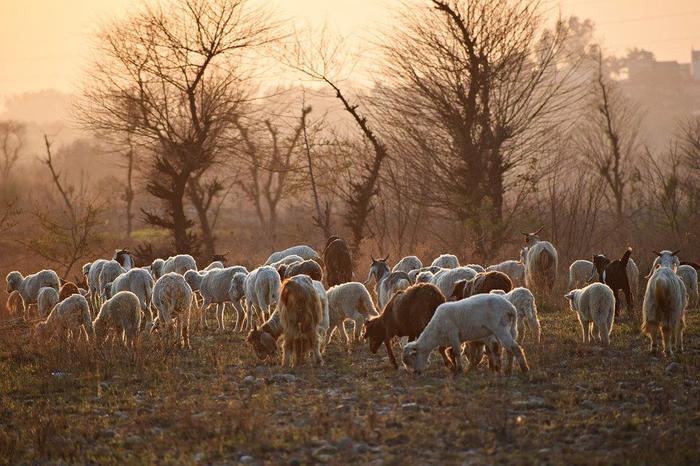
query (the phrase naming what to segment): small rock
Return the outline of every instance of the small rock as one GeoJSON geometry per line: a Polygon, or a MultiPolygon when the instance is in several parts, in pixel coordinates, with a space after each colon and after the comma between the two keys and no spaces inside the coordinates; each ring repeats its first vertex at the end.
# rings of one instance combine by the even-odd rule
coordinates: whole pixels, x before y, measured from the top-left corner
{"type": "Polygon", "coordinates": [[[70,373],[59,371],[55,371],[57,372],[52,372],[51,375],[55,378],[60,380],[63,379],[70,377],[70,373]]]}
{"type": "Polygon", "coordinates": [[[127,445],[132,446],[139,444],[143,442],[143,438],[137,435],[132,435],[128,437],[127,437],[125,441],[126,446],[127,445]]]}
{"type": "Polygon", "coordinates": [[[299,380],[295,375],[291,374],[274,374],[270,379],[272,383],[293,383],[298,381],[299,380]]]}
{"type": "Polygon", "coordinates": [[[348,450],[352,448],[354,443],[352,439],[348,437],[345,437],[336,443],[336,447],[341,450],[348,450]]]}
{"type": "Polygon", "coordinates": [[[587,400],[583,400],[580,404],[581,407],[587,409],[593,409],[595,405],[594,405],[593,401],[586,399],[587,400]]]}
{"type": "Polygon", "coordinates": [[[679,364],[676,362],[671,362],[667,367],[666,365],[665,372],[668,374],[675,373],[679,371],[680,369],[680,364],[679,364]]]}
{"type": "Polygon", "coordinates": [[[239,458],[239,463],[244,464],[251,464],[255,462],[255,460],[252,456],[246,455],[244,455],[239,458]]]}
{"type": "Polygon", "coordinates": [[[325,456],[329,456],[336,453],[339,450],[334,446],[329,444],[325,444],[313,450],[313,456],[320,459],[320,457],[325,456]]]}
{"type": "Polygon", "coordinates": [[[405,403],[401,405],[401,408],[405,411],[416,411],[420,409],[419,405],[417,403],[413,402],[408,402],[410,403],[405,403]]]}
{"type": "Polygon", "coordinates": [[[193,460],[198,463],[203,461],[204,459],[204,454],[200,452],[196,452],[198,453],[193,454],[193,460]]]}
{"type": "Polygon", "coordinates": [[[116,432],[113,430],[109,429],[102,432],[102,436],[106,438],[113,438],[116,436],[116,432]]]}
{"type": "Polygon", "coordinates": [[[243,380],[244,383],[247,384],[254,384],[256,381],[256,377],[255,377],[251,375],[247,375],[243,380]]]}

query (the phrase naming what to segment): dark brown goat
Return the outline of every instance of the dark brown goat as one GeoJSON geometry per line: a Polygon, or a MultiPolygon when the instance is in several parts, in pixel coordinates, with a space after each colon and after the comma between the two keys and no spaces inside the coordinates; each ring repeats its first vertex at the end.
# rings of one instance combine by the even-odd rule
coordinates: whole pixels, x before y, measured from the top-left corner
{"type": "Polygon", "coordinates": [[[66,282],[60,287],[59,294],[59,301],[62,301],[67,298],[74,294],[80,294],[80,290],[76,284],[72,282],[66,282]]]}
{"type": "Polygon", "coordinates": [[[315,261],[310,259],[300,262],[296,262],[286,266],[282,265],[278,268],[278,272],[282,280],[303,274],[308,276],[314,280],[321,281],[323,277],[323,271],[320,265],[315,261]]]}
{"type": "MultiPolygon", "coordinates": [[[[417,338],[431,319],[437,307],[445,302],[445,298],[437,287],[431,284],[421,283],[395,293],[386,305],[380,316],[367,320],[365,324],[363,338],[369,341],[370,351],[375,355],[383,342],[386,347],[389,358],[394,368],[398,368],[391,346],[392,337],[408,337],[410,342],[417,338]]],[[[440,352],[445,360],[443,348],[440,352]]]]}
{"type": "Polygon", "coordinates": [[[352,260],[348,246],[343,240],[336,237],[331,237],[323,253],[323,258],[325,265],[325,272],[326,284],[329,288],[340,284],[353,281],[353,267],[352,260]]]}
{"type": "Polygon", "coordinates": [[[512,283],[510,279],[505,273],[499,271],[479,272],[472,280],[461,280],[455,283],[454,291],[451,298],[462,299],[479,294],[485,294],[495,290],[502,290],[507,293],[512,290],[512,283]]]}
{"type": "Polygon", "coordinates": [[[627,275],[627,266],[632,252],[632,248],[628,248],[621,259],[612,261],[603,255],[593,255],[594,273],[593,278],[597,281],[607,284],[613,291],[615,298],[615,317],[619,318],[619,311],[621,306],[619,296],[620,289],[625,295],[630,315],[634,314],[633,309],[633,299],[627,275]]]}

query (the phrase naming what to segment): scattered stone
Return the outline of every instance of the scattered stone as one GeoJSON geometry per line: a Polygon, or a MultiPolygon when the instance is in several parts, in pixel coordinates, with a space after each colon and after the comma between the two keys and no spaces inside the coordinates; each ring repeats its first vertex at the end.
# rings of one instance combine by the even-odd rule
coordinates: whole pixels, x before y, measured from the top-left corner
{"type": "Polygon", "coordinates": [[[70,373],[59,371],[55,371],[57,372],[52,372],[51,375],[55,378],[60,380],[69,378],[70,377],[70,373]]]}
{"type": "Polygon", "coordinates": [[[405,403],[401,405],[401,408],[405,411],[418,411],[420,408],[418,404],[414,402],[408,402],[410,403],[405,403]]]}
{"type": "Polygon", "coordinates": [[[251,375],[247,375],[243,380],[244,383],[247,384],[254,384],[256,381],[256,377],[255,377],[251,375]]]}
{"type": "Polygon", "coordinates": [[[671,362],[665,369],[665,373],[669,374],[678,372],[680,370],[680,366],[681,365],[676,362],[671,362]]]}
{"type": "Polygon", "coordinates": [[[246,455],[244,455],[239,458],[239,463],[244,464],[252,464],[256,461],[255,460],[252,456],[246,455]]]}
{"type": "Polygon", "coordinates": [[[135,435],[131,435],[125,439],[125,444],[129,446],[133,446],[138,444],[143,443],[143,439],[141,436],[135,435]]]}
{"type": "Polygon", "coordinates": [[[291,374],[275,374],[269,379],[273,383],[294,383],[298,381],[299,380],[295,375],[291,374]]]}

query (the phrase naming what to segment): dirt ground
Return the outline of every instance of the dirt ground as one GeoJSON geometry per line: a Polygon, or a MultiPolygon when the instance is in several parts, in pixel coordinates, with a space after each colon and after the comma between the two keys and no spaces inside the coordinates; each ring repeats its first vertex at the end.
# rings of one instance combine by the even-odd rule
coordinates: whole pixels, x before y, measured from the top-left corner
{"type": "Polygon", "coordinates": [[[193,331],[192,350],[181,350],[154,339],[144,341],[133,356],[121,348],[108,348],[99,354],[82,344],[74,348],[32,344],[26,326],[0,324],[0,464],[391,464],[609,464],[700,464],[700,321],[697,310],[688,312],[685,352],[672,359],[647,355],[647,339],[639,334],[637,322],[616,322],[610,349],[582,345],[576,316],[570,311],[558,310],[540,314],[544,334],[540,346],[526,340],[524,345],[532,370],[527,375],[494,376],[484,368],[454,377],[447,373],[435,352],[424,376],[416,377],[390,367],[383,347],[373,356],[363,341],[349,350],[336,338],[325,352],[325,366],[316,369],[309,364],[293,370],[257,361],[241,334],[193,331]]]}

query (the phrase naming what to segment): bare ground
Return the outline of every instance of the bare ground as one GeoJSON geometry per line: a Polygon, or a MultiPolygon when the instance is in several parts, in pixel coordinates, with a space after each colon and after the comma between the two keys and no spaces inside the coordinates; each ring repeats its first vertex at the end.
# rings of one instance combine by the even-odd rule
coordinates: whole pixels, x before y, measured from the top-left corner
{"type": "Polygon", "coordinates": [[[118,347],[96,356],[87,348],[33,347],[23,327],[4,328],[0,322],[0,462],[10,464],[44,463],[99,464],[447,464],[700,464],[700,340],[698,311],[691,311],[687,320],[686,351],[672,360],[647,355],[647,341],[629,321],[615,324],[611,349],[583,346],[575,317],[569,310],[542,314],[543,342],[539,345],[524,343],[532,370],[527,375],[493,376],[484,369],[452,378],[434,353],[427,373],[420,377],[391,369],[384,351],[372,356],[363,342],[348,352],[337,339],[327,349],[323,368],[305,366],[291,371],[257,361],[238,333],[193,332],[191,352],[165,346],[158,340],[145,341],[133,357],[118,347]]]}

